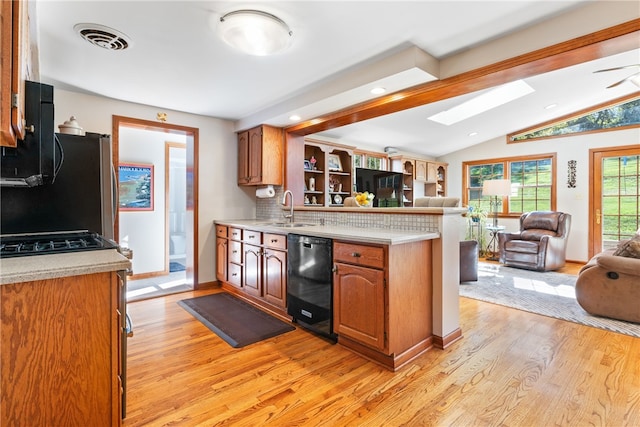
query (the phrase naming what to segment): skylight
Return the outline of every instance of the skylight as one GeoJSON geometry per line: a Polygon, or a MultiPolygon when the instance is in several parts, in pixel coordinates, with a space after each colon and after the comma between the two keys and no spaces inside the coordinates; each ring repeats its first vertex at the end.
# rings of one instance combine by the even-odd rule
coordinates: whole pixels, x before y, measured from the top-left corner
{"type": "Polygon", "coordinates": [[[522,80],[518,80],[513,82],[505,84],[467,101],[452,108],[429,117],[430,120],[449,126],[512,101],[534,92],[534,89],[522,80]]]}

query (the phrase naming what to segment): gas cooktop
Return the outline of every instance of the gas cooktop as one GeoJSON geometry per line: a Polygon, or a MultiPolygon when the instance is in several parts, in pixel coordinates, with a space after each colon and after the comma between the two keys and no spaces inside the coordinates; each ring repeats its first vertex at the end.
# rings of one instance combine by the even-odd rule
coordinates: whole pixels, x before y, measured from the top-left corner
{"type": "Polygon", "coordinates": [[[99,234],[86,231],[75,231],[72,232],[36,234],[12,235],[0,236],[0,258],[5,258],[23,256],[75,252],[91,250],[117,249],[118,245],[114,242],[99,235],[99,234]]]}

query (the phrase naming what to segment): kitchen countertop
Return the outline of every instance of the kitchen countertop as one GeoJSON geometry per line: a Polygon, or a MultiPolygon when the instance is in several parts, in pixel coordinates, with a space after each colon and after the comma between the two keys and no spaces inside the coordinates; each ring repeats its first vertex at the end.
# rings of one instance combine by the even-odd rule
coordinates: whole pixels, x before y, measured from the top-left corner
{"type": "Polygon", "coordinates": [[[342,240],[366,243],[371,243],[392,245],[440,238],[440,233],[431,231],[418,231],[391,229],[344,227],[329,225],[317,225],[311,224],[299,227],[285,227],[268,225],[279,221],[272,221],[268,220],[215,220],[216,224],[242,228],[249,228],[260,231],[281,234],[287,234],[291,233],[342,240]]]}
{"type": "Polygon", "coordinates": [[[51,279],[71,276],[105,272],[126,270],[131,268],[131,262],[115,249],[107,249],[103,250],[94,250],[70,253],[25,256],[0,259],[0,285],[22,282],[51,279]]]}

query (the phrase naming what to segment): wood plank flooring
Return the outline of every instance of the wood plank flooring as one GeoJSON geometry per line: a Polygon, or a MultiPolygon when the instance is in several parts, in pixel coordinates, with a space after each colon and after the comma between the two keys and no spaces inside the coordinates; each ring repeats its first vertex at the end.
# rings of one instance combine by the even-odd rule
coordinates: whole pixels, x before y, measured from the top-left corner
{"type": "Polygon", "coordinates": [[[301,329],[240,349],[230,347],[177,304],[177,300],[219,291],[209,290],[183,293],[129,304],[128,310],[133,321],[135,334],[128,342],[128,414],[124,426],[203,426],[222,425],[245,426],[495,426],[640,426],[640,339],[461,297],[461,325],[464,338],[445,350],[433,349],[394,374],[338,345],[334,345],[301,329]]]}

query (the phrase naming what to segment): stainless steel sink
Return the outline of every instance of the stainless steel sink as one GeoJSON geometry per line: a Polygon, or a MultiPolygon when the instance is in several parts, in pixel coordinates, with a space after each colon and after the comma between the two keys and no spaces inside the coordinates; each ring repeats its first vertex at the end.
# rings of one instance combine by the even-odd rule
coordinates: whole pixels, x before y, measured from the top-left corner
{"type": "Polygon", "coordinates": [[[305,227],[308,226],[314,226],[317,224],[303,223],[292,223],[282,222],[279,222],[275,223],[265,223],[260,225],[269,226],[287,228],[305,227]]]}

